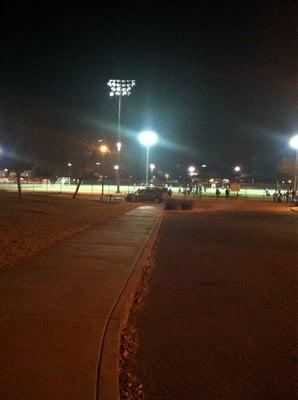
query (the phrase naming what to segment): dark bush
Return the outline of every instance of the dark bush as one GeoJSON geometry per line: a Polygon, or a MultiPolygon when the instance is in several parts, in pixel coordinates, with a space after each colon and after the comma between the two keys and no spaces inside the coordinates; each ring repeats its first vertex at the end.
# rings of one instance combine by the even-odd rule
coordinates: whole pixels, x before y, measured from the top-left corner
{"type": "Polygon", "coordinates": [[[176,210],[180,208],[180,205],[179,201],[178,201],[174,199],[167,199],[165,202],[164,209],[167,210],[176,210]]]}
{"type": "Polygon", "coordinates": [[[182,200],[181,203],[181,209],[184,210],[192,210],[193,208],[193,201],[189,200],[182,200]]]}

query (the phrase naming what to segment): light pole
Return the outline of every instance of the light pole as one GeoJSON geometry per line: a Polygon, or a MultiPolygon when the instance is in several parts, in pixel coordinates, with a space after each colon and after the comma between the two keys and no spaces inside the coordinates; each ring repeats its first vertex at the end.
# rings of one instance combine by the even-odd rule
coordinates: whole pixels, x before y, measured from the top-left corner
{"type": "Polygon", "coordinates": [[[119,170],[119,165],[114,165],[114,169],[116,174],[116,182],[118,182],[119,170]]]}
{"type": "Polygon", "coordinates": [[[151,163],[150,163],[149,167],[151,172],[151,181],[153,181],[153,172],[155,168],[155,164],[151,163]]]}
{"type": "Polygon", "coordinates": [[[237,199],[239,195],[240,186],[239,181],[241,180],[239,179],[241,172],[241,167],[237,165],[237,166],[234,167],[235,178],[238,185],[237,186],[237,199]]]}
{"type": "Polygon", "coordinates": [[[239,176],[241,172],[241,167],[239,166],[235,166],[234,168],[234,172],[236,176],[236,181],[240,182],[239,181],[239,176]]]}
{"type": "Polygon", "coordinates": [[[99,170],[100,162],[96,162],[96,170],[97,184],[99,181],[99,170]]]}
{"type": "Polygon", "coordinates": [[[71,180],[71,171],[72,163],[70,162],[67,164],[68,168],[69,180],[69,185],[71,182],[70,183],[71,180]]]}
{"type": "Polygon", "coordinates": [[[102,186],[102,197],[104,194],[104,180],[105,166],[104,162],[105,156],[109,149],[108,148],[105,144],[101,144],[103,145],[100,145],[99,149],[102,155],[102,186]]]}
{"type": "Polygon", "coordinates": [[[297,134],[291,138],[289,142],[290,146],[296,150],[295,165],[295,175],[294,186],[295,190],[297,190],[297,186],[298,184],[297,180],[298,170],[298,134],[297,134]]]}
{"type": "MultiPolygon", "coordinates": [[[[117,96],[118,98],[118,122],[117,141],[116,145],[117,151],[117,161],[120,169],[120,154],[122,146],[121,137],[121,101],[123,96],[130,96],[132,89],[136,84],[136,80],[126,80],[114,79],[110,79],[107,83],[110,89],[109,95],[112,97],[117,96]]],[[[117,179],[117,193],[121,192],[120,191],[120,175],[118,172],[117,179]]]]}
{"type": "Polygon", "coordinates": [[[156,133],[152,131],[144,131],[139,134],[139,142],[146,147],[146,187],[148,187],[148,179],[149,161],[149,149],[152,145],[156,144],[158,137],[156,133]]]}

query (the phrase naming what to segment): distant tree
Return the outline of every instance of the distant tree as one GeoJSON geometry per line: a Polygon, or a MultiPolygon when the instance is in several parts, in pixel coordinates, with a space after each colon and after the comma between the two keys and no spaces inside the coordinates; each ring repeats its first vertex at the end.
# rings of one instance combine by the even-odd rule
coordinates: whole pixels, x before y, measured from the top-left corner
{"type": "Polygon", "coordinates": [[[75,166],[75,171],[77,172],[78,180],[77,184],[76,189],[72,197],[76,199],[80,186],[84,179],[85,179],[96,174],[96,160],[98,160],[98,155],[99,151],[98,149],[99,145],[97,141],[94,137],[86,136],[80,136],[80,138],[76,140],[72,140],[72,159],[75,166]]]}
{"type": "Polygon", "coordinates": [[[18,194],[20,199],[22,199],[21,177],[21,173],[26,170],[31,169],[32,163],[32,159],[30,154],[32,149],[32,144],[30,132],[25,122],[25,110],[20,107],[16,104],[12,103],[10,106],[2,110],[2,128],[0,134],[0,141],[2,149],[1,165],[16,173],[16,177],[18,188],[18,194]]]}

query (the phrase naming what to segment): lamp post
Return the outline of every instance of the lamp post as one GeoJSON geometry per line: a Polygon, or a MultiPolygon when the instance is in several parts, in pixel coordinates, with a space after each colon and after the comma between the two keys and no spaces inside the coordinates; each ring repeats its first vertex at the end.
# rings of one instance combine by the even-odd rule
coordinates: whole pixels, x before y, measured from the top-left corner
{"type": "Polygon", "coordinates": [[[95,163],[96,167],[96,172],[97,184],[99,181],[99,170],[100,162],[97,162],[95,163]]]}
{"type": "Polygon", "coordinates": [[[297,190],[298,182],[297,183],[298,167],[298,133],[291,138],[289,142],[290,146],[296,150],[295,165],[295,175],[294,186],[295,190],[297,190]]]}
{"type": "Polygon", "coordinates": [[[102,161],[103,159],[102,164],[102,197],[104,194],[104,179],[105,167],[104,163],[105,155],[108,151],[109,150],[107,146],[105,144],[101,144],[103,145],[100,145],[99,149],[102,155],[102,161]]]}
{"type": "Polygon", "coordinates": [[[150,163],[149,167],[151,172],[151,181],[153,181],[153,172],[155,168],[155,164],[151,163],[150,163]]]}
{"type": "Polygon", "coordinates": [[[239,177],[241,173],[241,167],[237,165],[237,166],[234,167],[234,172],[236,177],[236,181],[239,185],[236,186],[238,186],[237,191],[237,197],[238,199],[240,186],[239,182],[239,177]]]}
{"type": "Polygon", "coordinates": [[[156,133],[152,131],[144,131],[139,134],[139,142],[146,147],[146,187],[148,187],[148,179],[149,161],[149,149],[152,145],[156,144],[158,138],[156,133]]]}
{"type": "MultiPolygon", "coordinates": [[[[121,137],[121,101],[123,96],[130,96],[132,89],[136,84],[136,80],[126,80],[114,79],[110,79],[107,83],[110,89],[110,94],[109,92],[110,97],[118,96],[118,120],[117,141],[116,145],[117,151],[117,161],[120,169],[120,154],[122,146],[121,137]]],[[[120,191],[120,175],[118,172],[117,183],[117,193],[121,192],[120,191]]]]}
{"type": "Polygon", "coordinates": [[[234,172],[236,176],[236,181],[239,182],[239,176],[241,172],[241,167],[237,165],[237,166],[234,167],[234,172]]]}
{"type": "Polygon", "coordinates": [[[114,165],[114,169],[116,174],[116,184],[118,182],[119,176],[119,165],[114,165]]]}
{"type": "Polygon", "coordinates": [[[72,163],[70,162],[67,164],[68,168],[69,180],[69,185],[71,182],[71,171],[72,163]]]}

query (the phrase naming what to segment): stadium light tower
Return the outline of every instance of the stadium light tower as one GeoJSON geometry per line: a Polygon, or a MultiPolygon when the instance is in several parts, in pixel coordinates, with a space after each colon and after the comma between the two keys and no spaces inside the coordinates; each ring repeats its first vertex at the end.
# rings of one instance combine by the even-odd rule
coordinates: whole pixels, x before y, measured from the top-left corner
{"type": "Polygon", "coordinates": [[[136,81],[134,80],[111,79],[106,83],[110,89],[110,94],[109,92],[110,97],[118,97],[118,124],[117,141],[116,145],[117,153],[117,164],[119,167],[119,171],[117,179],[117,193],[121,192],[120,191],[120,155],[122,146],[121,137],[121,101],[123,96],[131,96],[132,88],[136,85],[136,81]]]}

